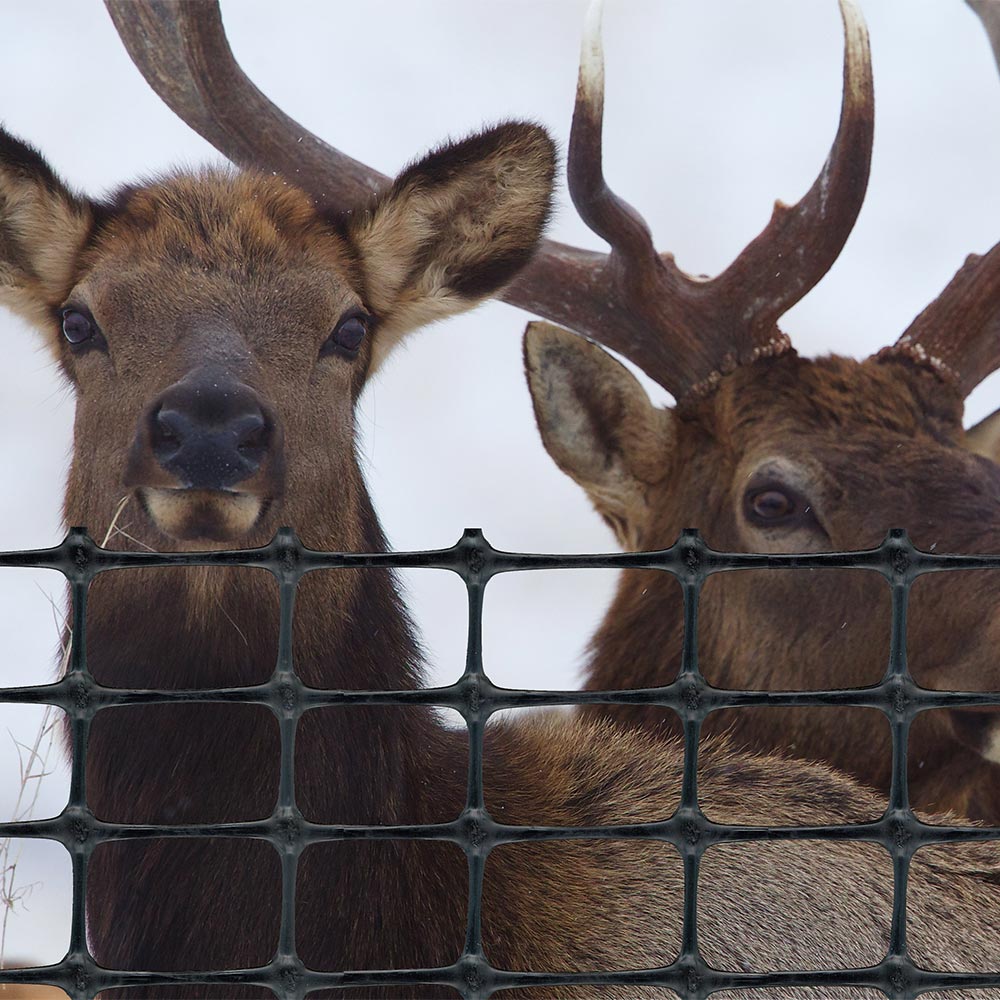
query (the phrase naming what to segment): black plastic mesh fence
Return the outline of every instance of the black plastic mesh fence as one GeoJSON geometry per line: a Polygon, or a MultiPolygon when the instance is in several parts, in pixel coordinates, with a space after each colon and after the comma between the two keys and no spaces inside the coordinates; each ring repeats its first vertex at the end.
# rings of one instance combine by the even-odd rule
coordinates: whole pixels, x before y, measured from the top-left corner
{"type": "Polygon", "coordinates": [[[379,554],[327,553],[305,550],[292,532],[283,529],[269,546],[254,550],[176,554],[111,552],[98,547],[83,529],[74,529],[56,548],[0,554],[0,567],[44,568],[62,571],[71,587],[73,643],[68,673],[52,685],[0,689],[0,702],[59,706],[71,721],[72,757],[70,804],[55,819],[0,824],[0,836],[57,840],[71,854],[73,870],[72,941],[64,961],[48,967],[3,971],[0,981],[57,985],[76,1000],[84,1000],[109,987],[193,984],[254,984],[292,1000],[319,988],[391,986],[401,992],[417,984],[442,984],[473,1000],[516,987],[581,984],[658,985],[695,1000],[722,989],[855,986],[874,988],[893,998],[914,997],[931,990],[1000,986],[1000,974],[928,972],[912,963],[906,949],[906,895],[911,858],[923,845],[1000,839],[1000,828],[925,825],[910,811],[907,784],[907,741],[913,719],[931,708],[1000,705],[1000,692],[942,692],[919,687],[908,670],[906,656],[907,602],[914,579],[929,572],[1000,568],[1000,556],[928,554],[914,549],[903,530],[892,530],[879,548],[867,551],[802,555],[731,554],[714,551],[693,531],[685,532],[674,546],[660,552],[563,556],[506,553],[493,548],[478,530],[467,530],[456,546],[439,551],[379,554]],[[683,857],[685,882],[681,952],[674,963],[660,968],[611,973],[522,973],[493,968],[484,956],[481,939],[481,900],[485,859],[496,846],[521,841],[585,838],[648,839],[672,843],[683,857]],[[268,839],[282,860],[282,904],[279,948],[273,962],[262,968],[210,972],[160,973],[106,970],[97,965],[86,946],[85,901],[88,861],[105,840],[208,836],[268,839]],[[893,907],[889,948],[880,964],[850,969],[757,974],[718,971],[704,963],[697,946],[698,882],[700,858],[712,844],[766,840],[864,841],[882,845],[893,858],[893,907]],[[510,690],[495,686],[483,670],[481,637],[484,593],[488,581],[499,573],[558,568],[649,568],[673,574],[682,586],[685,618],[682,669],[674,681],[662,687],[599,692],[510,690]],[[684,721],[685,757],[680,805],[668,820],[641,824],[592,828],[513,826],[496,822],[484,808],[482,735],[489,716],[502,709],[584,703],[642,704],[669,707],[684,721]],[[97,574],[114,569],[181,565],[251,566],[269,570],[280,582],[280,639],[276,670],[268,683],[250,687],[184,691],[114,689],[95,683],[86,666],[86,609],[89,584],[97,574]],[[281,740],[279,800],[273,815],[263,822],[168,827],[113,824],[97,820],[86,804],[85,762],[89,731],[96,713],[117,706],[181,701],[253,703],[268,706],[279,720],[281,740]],[[802,692],[724,690],[709,685],[699,670],[696,638],[699,595],[706,578],[721,571],[793,568],[866,569],[882,574],[892,590],[892,630],[889,663],[882,681],[873,687],[802,692]],[[730,826],[711,822],[699,807],[697,787],[699,736],[705,716],[719,709],[764,705],[868,706],[883,711],[892,727],[893,759],[888,809],[880,819],[865,824],[785,827],[730,826]],[[316,972],[305,968],[296,954],[294,926],[295,883],[298,858],[310,843],[358,838],[447,840],[459,844],[468,858],[469,890],[465,947],[455,965],[431,969],[316,972]],[[414,691],[377,692],[307,689],[296,676],[291,651],[292,605],[299,580],[309,571],[351,567],[438,568],[459,574],[468,590],[469,624],[466,671],[454,685],[414,691]],[[466,808],[454,822],[429,826],[334,826],[307,822],[295,807],[294,736],[299,719],[312,708],[347,704],[432,705],[455,709],[467,722],[470,748],[466,808]]]}

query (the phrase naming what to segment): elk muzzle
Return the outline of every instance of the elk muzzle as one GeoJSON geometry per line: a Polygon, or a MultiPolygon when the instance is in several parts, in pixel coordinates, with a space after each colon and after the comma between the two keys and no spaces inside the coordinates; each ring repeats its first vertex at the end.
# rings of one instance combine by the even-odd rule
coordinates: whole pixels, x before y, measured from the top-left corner
{"type": "Polygon", "coordinates": [[[255,393],[240,383],[214,380],[210,383],[198,380],[188,383],[182,382],[171,388],[147,416],[149,444],[156,459],[165,470],[176,477],[183,488],[217,490],[227,490],[256,474],[267,454],[272,428],[255,393]]]}
{"type": "Polygon", "coordinates": [[[278,420],[256,391],[228,373],[217,369],[198,369],[170,387],[149,405],[139,422],[126,469],[125,485],[136,490],[149,515],[161,530],[178,539],[232,540],[246,533],[255,524],[268,503],[281,493],[283,474],[282,437],[278,420]]]}

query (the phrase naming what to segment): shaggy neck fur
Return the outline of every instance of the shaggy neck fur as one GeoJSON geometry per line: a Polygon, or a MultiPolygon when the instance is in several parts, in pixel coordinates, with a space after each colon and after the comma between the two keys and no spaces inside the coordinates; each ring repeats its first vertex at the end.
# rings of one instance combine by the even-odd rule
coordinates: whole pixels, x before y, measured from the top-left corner
{"type": "MultiPolygon", "coordinates": [[[[735,745],[757,752],[771,752],[827,762],[886,793],[891,779],[892,746],[889,728],[875,710],[855,708],[829,709],[816,707],[788,708],[759,708],[711,713],[702,728],[706,737],[725,733],[735,745]],[[864,733],[864,752],[859,754],[858,733],[864,733]]],[[[680,671],[683,636],[683,608],[679,586],[661,573],[631,570],[623,574],[614,601],[592,641],[586,689],[603,690],[652,687],[671,683],[680,671]]],[[[924,713],[912,727],[909,739],[909,789],[911,801],[921,813],[949,810],[989,823],[995,821],[1000,767],[955,739],[945,712],[924,713]]],[[[710,614],[703,595],[698,657],[708,681],[724,689],[761,688],[775,690],[790,687],[788,664],[776,658],[767,669],[766,657],[752,647],[753,634],[742,634],[728,645],[717,641],[718,619],[739,609],[723,607],[710,614]],[[748,661],[757,669],[751,675],[748,661]]],[[[681,738],[682,728],[675,712],[654,706],[594,705],[579,710],[585,718],[607,718],[626,726],[638,726],[658,736],[681,738]]],[[[878,677],[848,676],[846,662],[841,673],[829,679],[829,686],[872,683],[878,677]]],[[[993,715],[958,712],[958,722],[968,718],[968,726],[992,724],[993,715]]],[[[952,636],[962,633],[953,628],[940,630],[957,659],[964,652],[952,636]]],[[[938,603],[958,600],[953,586],[950,594],[937,595],[938,603]]],[[[916,610],[926,617],[934,610],[920,603],[916,610]]],[[[929,644],[918,635],[915,648],[918,653],[929,644]]]]}
{"type": "MultiPolygon", "coordinates": [[[[98,960],[109,967],[165,970],[250,967],[271,961],[277,942],[280,896],[278,855],[265,841],[183,840],[103,844],[92,863],[88,904],[92,945],[98,960]],[[247,915],[233,922],[232,911],[247,915]]],[[[88,758],[88,799],[97,816],[112,822],[178,824],[254,821],[271,815],[277,799],[280,746],[276,719],[264,705],[182,704],[109,709],[95,719],[88,758]]],[[[264,682],[274,670],[278,629],[277,589],[268,573],[244,570],[180,570],[106,573],[93,584],[88,620],[88,654],[92,672],[104,684],[140,688],[230,687],[264,682]]],[[[332,842],[312,845],[301,858],[299,872],[299,954],[310,965],[322,969],[453,962],[462,942],[467,873],[463,855],[450,844],[332,842]]],[[[341,824],[423,823],[455,819],[464,801],[465,763],[461,734],[442,729],[428,709],[349,706],[307,712],[299,724],[296,743],[296,802],[308,821],[341,824]]],[[[409,689],[421,682],[417,644],[389,572],[365,570],[352,575],[351,599],[344,605],[342,571],[307,575],[297,594],[294,650],[297,670],[306,685],[326,688],[409,689]]],[[[368,534],[369,551],[386,550],[377,525],[368,534]]],[[[189,995],[237,995],[200,989],[189,995]]]]}

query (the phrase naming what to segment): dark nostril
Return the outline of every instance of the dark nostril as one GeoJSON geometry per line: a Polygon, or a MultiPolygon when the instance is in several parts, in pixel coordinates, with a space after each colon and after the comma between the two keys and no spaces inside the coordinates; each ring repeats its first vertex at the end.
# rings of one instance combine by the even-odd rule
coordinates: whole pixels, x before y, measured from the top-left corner
{"type": "Polygon", "coordinates": [[[216,381],[209,387],[181,382],[170,388],[151,410],[147,419],[147,444],[158,464],[178,480],[181,488],[192,489],[227,490],[254,476],[264,465],[274,444],[275,428],[255,393],[246,386],[222,384],[216,381]]]}
{"type": "Polygon", "coordinates": [[[161,462],[168,460],[178,453],[191,430],[191,422],[185,415],[175,410],[160,408],[151,417],[151,441],[154,453],[161,462]]]}
{"type": "Polygon", "coordinates": [[[259,412],[244,414],[231,422],[231,429],[233,433],[237,449],[244,457],[259,460],[268,446],[269,428],[263,413],[259,412]]]}

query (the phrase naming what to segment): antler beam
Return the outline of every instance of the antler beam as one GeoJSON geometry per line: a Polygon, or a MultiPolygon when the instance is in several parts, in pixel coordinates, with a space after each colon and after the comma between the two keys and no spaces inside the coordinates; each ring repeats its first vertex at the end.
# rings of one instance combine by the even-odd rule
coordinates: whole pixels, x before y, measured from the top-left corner
{"type": "Polygon", "coordinates": [[[105,0],[110,16],[132,60],[155,92],[178,116],[227,157],[239,165],[276,172],[307,190],[322,207],[333,209],[362,204],[389,178],[323,142],[279,109],[249,79],[236,62],[226,37],[218,4],[215,0],[105,0]]]}
{"type": "Polygon", "coordinates": [[[971,255],[942,293],[925,308],[893,346],[883,349],[878,356],[884,359],[904,358],[935,371],[944,381],[954,383],[963,398],[1000,364],[1000,243],[984,255],[971,255]]]}
{"type": "MultiPolygon", "coordinates": [[[[330,146],[282,112],[250,80],[240,68],[227,41],[217,0],[104,0],[110,16],[132,60],[153,90],[180,118],[228,158],[242,167],[277,172],[310,193],[321,207],[341,212],[362,205],[390,178],[330,146]]],[[[506,301],[559,322],[570,322],[574,309],[579,307],[572,289],[604,257],[547,240],[529,271],[502,295],[506,301]],[[569,283],[563,300],[560,282],[565,278],[569,283]]]]}
{"type": "Polygon", "coordinates": [[[805,196],[791,209],[778,201],[768,226],[716,280],[721,295],[728,300],[754,303],[754,339],[767,338],[778,318],[815,286],[835,262],[851,232],[864,199],[869,178],[874,126],[874,95],[867,30],[862,15],[851,0],[841,0],[841,11],[845,35],[842,108],[837,134],[819,176],[805,196]]]}

